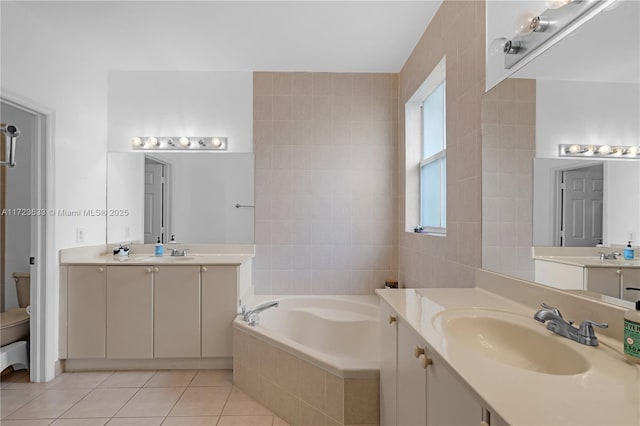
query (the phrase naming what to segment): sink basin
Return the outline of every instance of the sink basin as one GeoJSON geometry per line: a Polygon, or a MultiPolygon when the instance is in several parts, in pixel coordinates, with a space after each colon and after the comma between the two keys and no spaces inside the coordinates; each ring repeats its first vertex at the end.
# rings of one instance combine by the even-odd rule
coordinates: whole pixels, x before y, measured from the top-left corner
{"type": "Polygon", "coordinates": [[[536,372],[557,375],[573,375],[583,373],[590,368],[588,361],[575,349],[570,346],[579,344],[569,341],[559,341],[562,337],[552,334],[534,320],[511,313],[486,309],[450,309],[437,314],[433,319],[434,326],[442,335],[465,346],[469,350],[481,355],[511,366],[536,372]]]}
{"type": "Polygon", "coordinates": [[[195,256],[163,256],[161,257],[151,256],[149,257],[144,257],[136,259],[139,261],[157,263],[178,263],[186,261],[195,259],[195,256]]]}

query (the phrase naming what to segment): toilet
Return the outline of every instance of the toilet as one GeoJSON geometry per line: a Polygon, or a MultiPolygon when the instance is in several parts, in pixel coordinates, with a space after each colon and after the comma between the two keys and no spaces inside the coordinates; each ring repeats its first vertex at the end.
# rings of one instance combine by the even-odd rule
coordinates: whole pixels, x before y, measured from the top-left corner
{"type": "Polygon", "coordinates": [[[9,366],[13,365],[15,369],[28,369],[29,365],[28,360],[28,347],[27,343],[29,334],[30,317],[26,309],[30,304],[30,273],[14,272],[12,275],[15,281],[19,307],[10,309],[0,314],[0,370],[3,370],[9,366]]]}

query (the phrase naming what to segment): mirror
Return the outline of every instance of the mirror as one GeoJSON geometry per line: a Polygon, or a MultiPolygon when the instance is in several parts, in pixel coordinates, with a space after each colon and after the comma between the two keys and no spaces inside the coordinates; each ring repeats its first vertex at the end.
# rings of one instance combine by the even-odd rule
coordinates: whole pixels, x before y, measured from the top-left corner
{"type": "Polygon", "coordinates": [[[254,153],[207,153],[109,152],[107,156],[107,243],[132,242],[155,243],[158,235],[166,244],[174,234],[177,243],[254,244],[254,153]],[[236,208],[236,204],[247,207],[236,208]]]}
{"type": "MultiPolygon", "coordinates": [[[[484,95],[482,102],[483,154],[483,268],[530,280],[535,280],[532,246],[570,245],[558,235],[561,224],[562,201],[559,195],[558,174],[592,165],[602,165],[601,233],[604,245],[625,245],[631,233],[636,245],[640,242],[640,159],[614,160],[595,158],[591,160],[559,158],[559,143],[640,146],[640,2],[619,0],[606,10],[598,14],[484,95]]],[[[592,240],[574,244],[593,247],[592,240]]]]}

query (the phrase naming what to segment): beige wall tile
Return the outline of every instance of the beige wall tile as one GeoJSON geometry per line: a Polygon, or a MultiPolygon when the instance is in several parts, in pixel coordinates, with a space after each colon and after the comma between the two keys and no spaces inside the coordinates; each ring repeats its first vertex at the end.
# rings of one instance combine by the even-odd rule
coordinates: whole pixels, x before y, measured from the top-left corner
{"type": "Polygon", "coordinates": [[[222,413],[223,416],[242,415],[256,415],[260,416],[265,415],[271,415],[270,411],[240,390],[236,388],[233,388],[228,398],[222,413]]]}
{"type": "Polygon", "coordinates": [[[277,96],[280,95],[293,95],[293,73],[285,72],[279,72],[277,73],[273,73],[273,94],[277,96]]]}
{"type": "Polygon", "coordinates": [[[313,74],[308,72],[297,72],[293,74],[293,95],[302,95],[307,96],[313,94],[313,74]]]}
{"type": "Polygon", "coordinates": [[[327,421],[326,415],[303,401],[300,404],[300,419],[301,425],[310,426],[325,426],[327,421]]]}
{"type": "Polygon", "coordinates": [[[344,423],[344,380],[329,373],[325,373],[326,393],[326,399],[327,407],[326,412],[328,416],[340,423],[344,423]]]}
{"type": "Polygon", "coordinates": [[[375,424],[379,423],[379,381],[376,379],[345,379],[344,384],[344,410],[345,424],[375,424]]]}
{"type": "Polygon", "coordinates": [[[312,77],[313,79],[313,96],[331,96],[333,93],[333,73],[313,73],[312,77]]]}
{"type": "Polygon", "coordinates": [[[254,95],[259,96],[269,96],[273,94],[273,73],[267,72],[255,72],[253,75],[253,91],[254,95]]]}
{"type": "Polygon", "coordinates": [[[301,362],[300,372],[301,378],[301,386],[300,395],[302,400],[308,404],[323,412],[326,412],[326,394],[325,377],[327,373],[323,370],[307,362],[301,362]]]}
{"type": "Polygon", "coordinates": [[[283,419],[290,424],[295,425],[301,424],[300,409],[300,400],[293,395],[284,391],[279,393],[278,406],[277,414],[283,419]]]}
{"type": "Polygon", "coordinates": [[[277,358],[277,382],[278,386],[297,397],[300,395],[301,373],[301,367],[302,361],[284,351],[278,351],[277,358]]]}

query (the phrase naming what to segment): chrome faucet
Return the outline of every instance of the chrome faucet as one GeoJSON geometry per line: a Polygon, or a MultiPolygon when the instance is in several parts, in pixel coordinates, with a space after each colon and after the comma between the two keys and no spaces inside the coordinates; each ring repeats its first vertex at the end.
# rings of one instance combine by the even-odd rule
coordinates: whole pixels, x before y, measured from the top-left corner
{"type": "Polygon", "coordinates": [[[259,322],[259,318],[258,314],[263,311],[270,308],[274,307],[278,307],[280,302],[277,298],[273,300],[267,301],[260,304],[251,309],[246,306],[241,304],[241,312],[239,313],[243,318],[244,321],[248,323],[248,325],[253,326],[257,325],[259,322]]]}
{"type": "Polygon", "coordinates": [[[171,256],[179,256],[183,257],[188,255],[190,249],[186,248],[181,251],[178,249],[172,248],[170,249],[171,253],[171,256]]]}
{"type": "Polygon", "coordinates": [[[584,320],[577,329],[573,325],[573,321],[565,321],[558,309],[542,303],[542,309],[538,311],[534,314],[534,319],[542,323],[547,323],[546,328],[551,331],[562,336],[583,344],[596,347],[599,343],[592,326],[596,326],[602,328],[608,328],[608,324],[604,323],[599,323],[589,320],[584,320]]]}
{"type": "Polygon", "coordinates": [[[617,258],[617,256],[621,256],[622,254],[618,252],[612,252],[608,254],[604,253],[605,252],[600,252],[600,259],[601,261],[608,260],[616,260],[617,258]]]}

